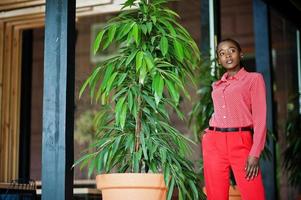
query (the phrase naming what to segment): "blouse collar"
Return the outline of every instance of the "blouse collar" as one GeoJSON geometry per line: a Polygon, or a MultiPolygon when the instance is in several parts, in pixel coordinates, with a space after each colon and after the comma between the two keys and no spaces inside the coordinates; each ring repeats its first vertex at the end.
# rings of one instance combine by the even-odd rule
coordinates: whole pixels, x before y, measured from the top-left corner
{"type": "MultiPolygon", "coordinates": [[[[238,80],[244,76],[247,72],[244,68],[243,66],[236,74],[232,76],[234,80],[235,79],[238,80]]],[[[215,83],[215,85],[218,85],[222,83],[222,82],[226,82],[227,81],[228,73],[227,71],[226,73],[224,73],[220,80],[215,83]]]]}

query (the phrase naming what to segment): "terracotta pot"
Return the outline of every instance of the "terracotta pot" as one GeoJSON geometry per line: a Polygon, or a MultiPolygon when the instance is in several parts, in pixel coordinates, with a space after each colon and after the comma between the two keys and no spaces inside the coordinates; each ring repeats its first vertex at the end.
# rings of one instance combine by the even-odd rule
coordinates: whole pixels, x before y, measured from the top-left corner
{"type": "MultiPolygon", "coordinates": [[[[239,191],[237,187],[238,186],[230,186],[229,191],[229,200],[241,200],[241,196],[239,191]]],[[[203,191],[206,195],[206,189],[207,188],[203,187],[203,191]]]]}
{"type": "Polygon", "coordinates": [[[96,176],[96,180],[97,188],[102,191],[102,196],[103,200],[161,200],[165,200],[166,198],[167,189],[165,185],[164,178],[162,174],[151,174],[129,173],[121,173],[119,174],[105,174],[96,176]]]}
{"type": "Polygon", "coordinates": [[[239,191],[237,187],[238,186],[231,186],[229,189],[229,200],[241,200],[241,196],[239,191]]]}

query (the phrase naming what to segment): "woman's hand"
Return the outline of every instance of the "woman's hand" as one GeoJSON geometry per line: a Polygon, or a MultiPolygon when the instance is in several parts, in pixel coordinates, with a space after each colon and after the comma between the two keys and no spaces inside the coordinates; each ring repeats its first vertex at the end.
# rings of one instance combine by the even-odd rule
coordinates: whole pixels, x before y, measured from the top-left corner
{"type": "Polygon", "coordinates": [[[247,160],[245,169],[246,173],[246,177],[244,177],[248,180],[251,180],[255,178],[258,175],[259,171],[259,160],[258,158],[253,156],[249,156],[247,160]]]}

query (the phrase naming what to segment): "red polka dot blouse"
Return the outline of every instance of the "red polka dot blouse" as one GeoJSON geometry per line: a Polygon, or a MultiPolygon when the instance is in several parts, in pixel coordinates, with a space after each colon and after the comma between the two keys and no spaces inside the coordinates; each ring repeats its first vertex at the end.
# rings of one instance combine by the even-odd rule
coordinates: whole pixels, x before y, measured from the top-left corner
{"type": "Polygon", "coordinates": [[[263,77],[260,73],[252,72],[247,72],[243,67],[233,76],[228,78],[228,73],[225,73],[220,80],[213,83],[212,88],[213,86],[212,96],[214,107],[214,112],[210,120],[209,125],[215,127],[223,127],[221,128],[230,127],[241,127],[252,126],[254,130],[253,139],[253,144],[251,149],[249,155],[259,157],[262,150],[263,150],[265,143],[267,129],[266,128],[266,96],[265,85],[263,77]]]}

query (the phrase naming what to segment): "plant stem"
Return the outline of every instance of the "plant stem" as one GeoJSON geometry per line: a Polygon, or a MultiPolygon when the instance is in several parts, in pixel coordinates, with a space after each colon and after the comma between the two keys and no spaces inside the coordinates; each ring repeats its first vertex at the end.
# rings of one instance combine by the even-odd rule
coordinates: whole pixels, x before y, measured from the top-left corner
{"type": "Polygon", "coordinates": [[[141,106],[141,98],[139,94],[137,101],[138,105],[138,112],[136,121],[135,136],[135,152],[138,152],[139,150],[140,140],[141,124],[141,120],[142,114],[140,106],[141,106]]]}

